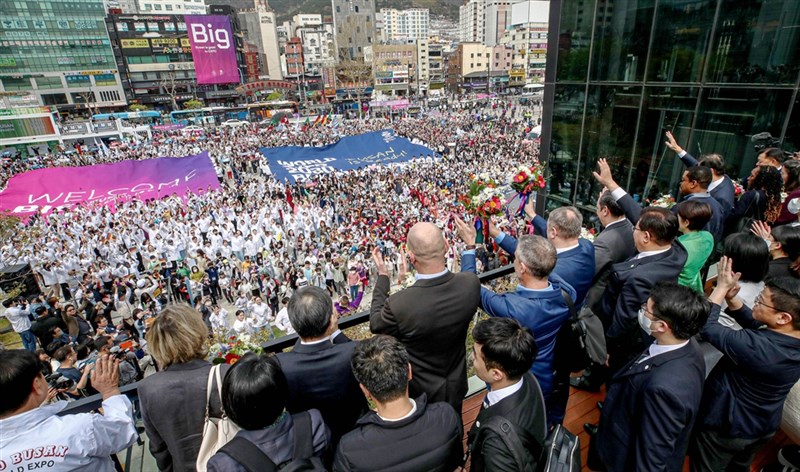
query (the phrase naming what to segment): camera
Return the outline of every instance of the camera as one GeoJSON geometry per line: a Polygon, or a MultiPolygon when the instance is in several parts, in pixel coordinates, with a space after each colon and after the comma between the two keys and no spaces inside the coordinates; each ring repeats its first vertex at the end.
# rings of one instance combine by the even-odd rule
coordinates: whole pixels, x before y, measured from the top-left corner
{"type": "Polygon", "coordinates": [[[56,372],[46,376],[45,379],[50,387],[61,390],[68,390],[72,388],[76,383],[71,379],[66,377],[61,373],[56,372]]]}
{"type": "Polygon", "coordinates": [[[772,147],[778,147],[780,143],[779,139],[775,138],[768,132],[763,132],[755,134],[751,137],[751,140],[754,144],[754,149],[757,153],[761,153],[764,149],[772,147]]]}

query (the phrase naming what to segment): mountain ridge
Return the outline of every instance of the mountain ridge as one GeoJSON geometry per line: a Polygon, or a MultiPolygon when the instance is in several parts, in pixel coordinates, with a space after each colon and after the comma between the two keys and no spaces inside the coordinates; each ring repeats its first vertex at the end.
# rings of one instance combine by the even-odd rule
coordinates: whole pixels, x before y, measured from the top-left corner
{"type": "MultiPolygon", "coordinates": [[[[443,16],[452,21],[458,22],[458,7],[464,2],[461,0],[376,0],[376,7],[378,11],[382,8],[406,9],[411,8],[429,8],[431,17],[443,16]]],[[[289,20],[296,14],[305,13],[321,14],[324,16],[332,16],[331,0],[270,0],[269,5],[275,12],[279,23],[289,20]]]]}

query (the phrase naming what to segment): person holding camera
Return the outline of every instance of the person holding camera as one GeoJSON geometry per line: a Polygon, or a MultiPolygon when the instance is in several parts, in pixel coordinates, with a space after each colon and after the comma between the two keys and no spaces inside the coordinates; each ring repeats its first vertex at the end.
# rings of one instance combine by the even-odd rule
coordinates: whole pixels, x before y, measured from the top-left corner
{"type": "Polygon", "coordinates": [[[29,317],[30,313],[27,300],[23,297],[19,297],[12,306],[7,306],[3,316],[9,319],[13,329],[21,338],[24,348],[33,353],[36,349],[36,338],[30,330],[31,326],[31,321],[29,317]]]}
{"type": "Polygon", "coordinates": [[[76,367],[78,360],[78,355],[72,345],[65,345],[55,351],[52,358],[61,364],[55,371],[72,382],[63,386],[63,388],[67,388],[67,393],[73,398],[81,398],[80,391],[85,388],[88,383],[90,374],[94,364],[83,364],[80,368],[76,367]]]}
{"type": "Polygon", "coordinates": [[[121,395],[118,385],[118,361],[109,357],[102,357],[97,361],[92,378],[92,385],[102,396],[103,415],[92,413],[58,416],[68,403],[61,401],[47,405],[42,404],[57,391],[49,386],[41,372],[38,360],[34,353],[24,350],[0,351],[0,413],[0,463],[15,470],[28,470],[39,467],[52,471],[91,470],[115,470],[110,456],[132,445],[138,439],[132,415],[132,406],[127,397],[121,395]]]}

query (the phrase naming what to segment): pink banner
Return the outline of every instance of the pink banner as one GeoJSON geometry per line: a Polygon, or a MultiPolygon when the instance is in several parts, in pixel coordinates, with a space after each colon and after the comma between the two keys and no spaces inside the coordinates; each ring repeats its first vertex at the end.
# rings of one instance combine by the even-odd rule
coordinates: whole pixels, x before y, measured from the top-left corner
{"type": "Polygon", "coordinates": [[[197,84],[217,84],[236,83],[240,82],[234,39],[229,18],[221,15],[185,15],[184,19],[186,23],[197,80],[197,84]]]}
{"type": "Polygon", "coordinates": [[[128,201],[135,198],[144,200],[176,194],[183,197],[188,191],[199,192],[219,188],[219,181],[207,151],[197,155],[177,158],[167,157],[145,160],[132,160],[109,164],[77,167],[43,168],[16,175],[9,180],[6,189],[0,193],[0,211],[8,211],[14,216],[28,217],[38,213],[46,214],[54,210],[83,204],[112,206],[119,201],[128,201]]]}

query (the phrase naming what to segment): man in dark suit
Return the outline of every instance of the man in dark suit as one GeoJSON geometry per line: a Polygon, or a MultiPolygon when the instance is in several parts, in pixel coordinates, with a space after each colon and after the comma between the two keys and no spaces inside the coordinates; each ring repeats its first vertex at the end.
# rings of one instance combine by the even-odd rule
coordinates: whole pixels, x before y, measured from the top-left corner
{"type": "Polygon", "coordinates": [[[616,371],[641,352],[646,345],[636,321],[640,307],[647,301],[651,290],[658,281],[676,281],[687,259],[687,253],[684,247],[675,240],[678,233],[677,217],[667,209],[655,207],[641,208],[614,180],[607,162],[602,158],[598,164],[600,171],[594,173],[595,178],[610,191],[629,219],[634,223],[634,245],[639,252],[626,261],[612,265],[608,286],[594,311],[605,324],[611,371],[616,371]]]}
{"type": "Polygon", "coordinates": [[[541,450],[546,436],[546,417],[543,397],[537,381],[528,371],[537,355],[537,348],[532,333],[515,320],[508,318],[491,318],[478,322],[473,329],[474,342],[472,356],[477,377],[488,384],[488,391],[481,410],[468,435],[468,446],[471,458],[471,472],[506,470],[536,470],[540,459],[534,452],[541,450]],[[499,417],[528,434],[520,435],[524,446],[524,451],[517,451],[526,464],[517,464],[506,442],[490,429],[480,430],[493,417],[499,417]]]}
{"type": "Polygon", "coordinates": [[[800,282],[790,277],[769,279],[750,310],[737,295],[739,274],[733,274],[733,261],[724,256],[718,265],[717,285],[709,298],[713,306],[708,320],[702,330],[703,337],[725,355],[712,371],[706,383],[691,452],[692,470],[702,471],[733,470],[749,470],[756,452],[771,439],[780,425],[785,399],[800,377],[800,282]],[[727,302],[727,311],[744,329],[735,330],[719,324],[720,304],[727,302]]]}
{"type": "Polygon", "coordinates": [[[341,436],[352,429],[358,419],[367,409],[366,402],[353,375],[350,365],[350,360],[356,345],[342,334],[337,335],[338,317],[327,291],[317,287],[304,287],[297,290],[287,306],[290,323],[300,338],[290,352],[277,353],[277,357],[288,382],[290,393],[287,409],[291,414],[315,408],[319,410],[332,433],[332,443],[336,444],[341,436]]]}
{"type": "MultiPolygon", "coordinates": [[[[600,193],[596,206],[596,211],[603,229],[595,238],[593,242],[595,250],[595,271],[593,283],[585,299],[585,304],[590,307],[595,307],[605,291],[611,272],[612,265],[627,260],[636,252],[633,236],[633,224],[625,217],[625,213],[608,190],[604,190],[600,193]]],[[[586,369],[581,376],[570,378],[570,385],[578,389],[597,392],[605,379],[605,365],[593,365],[586,369]]]]}
{"type": "Polygon", "coordinates": [[[693,339],[707,319],[711,304],[699,294],[674,282],[656,284],[646,303],[639,311],[637,328],[656,339],[642,354],[616,373],[609,383],[597,434],[591,439],[589,467],[594,470],[623,471],[681,471],[694,422],[699,410],[705,374],[705,363],[697,341],[693,339]],[[594,463],[598,457],[603,466],[594,463]]]}
{"type": "MultiPolygon", "coordinates": [[[[568,395],[562,395],[566,388],[568,392],[568,372],[566,377],[556,374],[556,342],[559,331],[570,315],[565,297],[570,297],[574,303],[576,295],[574,289],[553,271],[557,258],[555,247],[548,239],[533,235],[522,235],[518,241],[507,235],[502,243],[507,248],[514,248],[514,269],[519,281],[516,291],[500,294],[481,286],[481,308],[491,316],[516,319],[533,333],[539,352],[530,370],[539,382],[547,405],[549,422],[558,423],[562,420],[568,395]],[[563,383],[565,389],[554,389],[563,383]]],[[[460,237],[469,247],[475,242],[476,234],[474,226],[455,218],[455,223],[460,237]]],[[[462,254],[462,271],[475,271],[475,251],[465,250],[462,254]]]]}
{"type": "Polygon", "coordinates": [[[723,211],[724,217],[723,222],[732,211],[735,201],[735,190],[732,180],[725,174],[725,164],[722,158],[719,154],[711,154],[701,155],[699,161],[677,144],[671,132],[667,131],[666,134],[667,139],[666,143],[667,147],[676,153],[681,160],[688,168],[693,167],[698,165],[708,167],[712,173],[712,180],[708,187],[708,191],[713,198],[717,200],[723,211]]]}
{"type": "Polygon", "coordinates": [[[461,416],[448,404],[443,402],[429,403],[424,393],[416,398],[409,398],[409,380],[414,375],[407,351],[400,342],[388,335],[377,335],[359,343],[353,354],[352,369],[364,394],[376,405],[376,411],[368,413],[359,419],[356,429],[345,435],[338,446],[333,467],[334,472],[375,470],[389,472],[415,471],[452,472],[460,463],[463,456],[461,416]]]}
{"type": "MultiPolygon", "coordinates": [[[[524,209],[527,216],[531,219],[537,233],[551,241],[557,252],[557,262],[553,272],[562,278],[575,289],[577,296],[575,303],[577,307],[581,306],[592,283],[595,272],[595,249],[591,242],[580,237],[583,221],[582,216],[578,209],[571,206],[561,207],[553,210],[546,221],[540,216],[535,213],[533,199],[529,199],[524,209]]],[[[494,230],[492,235],[500,246],[510,254],[514,254],[516,248],[504,244],[504,234],[494,230]]]]}
{"type": "Polygon", "coordinates": [[[382,255],[377,247],[372,254],[379,275],[374,289],[370,317],[370,329],[373,333],[387,334],[395,337],[407,347],[414,375],[410,383],[410,395],[415,398],[425,392],[430,402],[447,401],[460,413],[467,387],[465,342],[468,326],[480,303],[480,282],[474,273],[451,273],[445,266],[446,253],[448,248],[441,231],[432,223],[418,223],[409,230],[407,241],[408,259],[417,271],[417,283],[389,297],[390,280],[382,255]]]}

